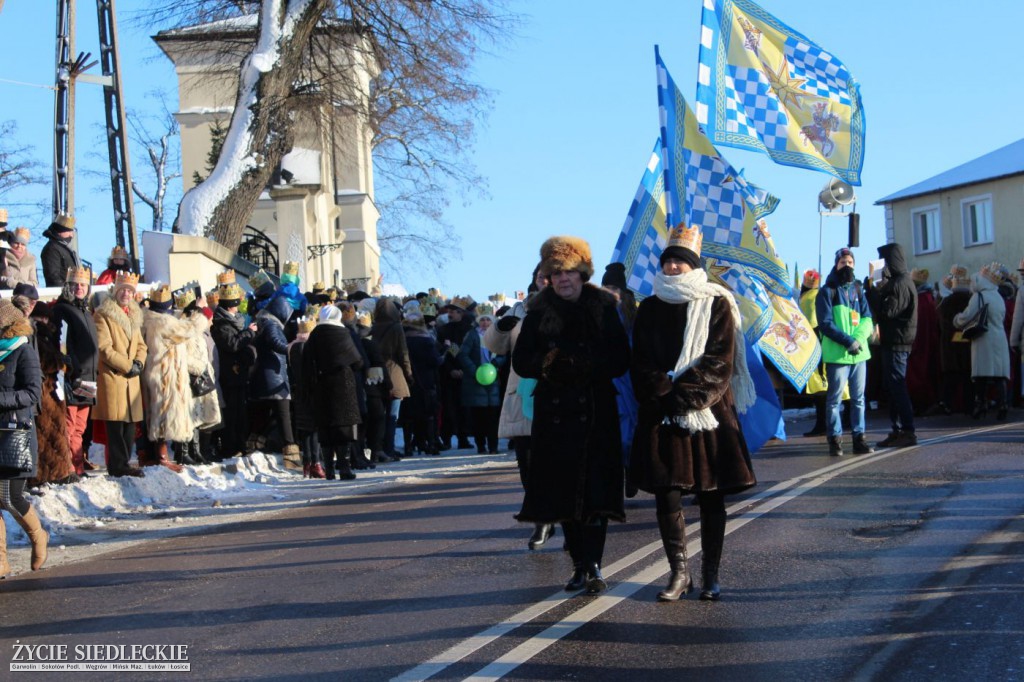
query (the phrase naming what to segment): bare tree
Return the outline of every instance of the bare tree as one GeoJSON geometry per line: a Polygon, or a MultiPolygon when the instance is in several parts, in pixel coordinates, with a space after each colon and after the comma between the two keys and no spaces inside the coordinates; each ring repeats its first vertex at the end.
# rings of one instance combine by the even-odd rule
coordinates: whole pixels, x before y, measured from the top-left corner
{"type": "Polygon", "coordinates": [[[141,147],[145,151],[147,162],[144,171],[137,171],[132,183],[133,194],[150,208],[152,215],[151,230],[162,231],[167,228],[165,208],[172,181],[182,176],[178,145],[171,142],[179,133],[178,123],[170,111],[164,94],[157,93],[162,105],[161,114],[145,116],[132,110],[127,114],[130,138],[136,151],[141,147]],[[152,182],[152,191],[148,194],[140,185],[139,178],[148,174],[147,182],[152,182]]]}
{"type": "Polygon", "coordinates": [[[34,148],[30,145],[19,142],[16,122],[9,120],[0,123],[0,196],[4,196],[14,189],[23,187],[27,185],[40,185],[46,183],[42,163],[32,156],[34,148]]]}
{"type": "Polygon", "coordinates": [[[370,122],[382,212],[381,241],[394,251],[425,245],[455,248],[454,233],[441,219],[452,189],[469,188],[478,191],[482,183],[469,159],[475,124],[490,106],[489,92],[471,80],[471,66],[481,46],[494,45],[509,34],[517,19],[504,10],[506,0],[263,0],[259,2],[225,0],[161,0],[147,16],[149,22],[172,22],[179,25],[238,17],[259,9],[258,32],[242,65],[231,125],[217,166],[206,180],[185,194],[178,213],[181,231],[194,234],[209,232],[214,239],[234,249],[238,245],[247,218],[283,154],[292,149],[294,112],[304,106],[324,104],[365,116],[370,122]],[[379,70],[368,89],[353,74],[352,63],[336,63],[340,43],[374,62],[379,70]]]}

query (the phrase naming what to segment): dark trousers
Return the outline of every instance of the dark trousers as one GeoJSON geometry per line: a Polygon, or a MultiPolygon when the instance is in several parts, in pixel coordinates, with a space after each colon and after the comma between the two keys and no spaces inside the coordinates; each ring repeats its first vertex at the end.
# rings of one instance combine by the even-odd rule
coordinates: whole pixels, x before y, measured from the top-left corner
{"type": "Polygon", "coordinates": [[[302,461],[304,465],[313,465],[318,463],[322,463],[323,459],[322,449],[316,432],[309,432],[298,430],[298,438],[302,453],[302,461]]]}
{"type": "Polygon", "coordinates": [[[582,565],[595,564],[600,567],[602,562],[608,523],[607,519],[601,519],[587,523],[579,521],[568,521],[561,524],[568,549],[574,565],[582,565]]]}
{"type": "Polygon", "coordinates": [[[890,419],[893,431],[915,432],[913,408],[906,382],[907,364],[910,353],[906,351],[897,351],[882,347],[880,354],[883,381],[888,397],[890,419]]]}
{"type": "Polygon", "coordinates": [[[255,430],[263,434],[267,433],[270,419],[275,420],[284,444],[288,445],[296,443],[292,430],[291,417],[291,399],[266,399],[255,401],[255,414],[259,416],[253,422],[255,430]]]}
{"type": "Polygon", "coordinates": [[[500,407],[471,407],[475,445],[480,453],[487,451],[494,453],[498,451],[498,426],[500,414],[500,407]]]}
{"type": "Polygon", "coordinates": [[[384,401],[379,397],[368,395],[366,399],[367,411],[366,420],[364,425],[367,447],[374,453],[384,451],[384,441],[386,421],[386,413],[384,401]]]}
{"type": "Polygon", "coordinates": [[[245,442],[249,433],[247,402],[247,391],[245,385],[236,387],[224,387],[222,391],[225,403],[222,409],[222,427],[219,432],[221,446],[219,454],[222,457],[230,457],[245,450],[245,442]]]}
{"type": "Polygon", "coordinates": [[[520,480],[525,491],[527,481],[531,455],[531,445],[532,441],[530,436],[518,436],[511,439],[511,443],[515,453],[520,480]]]}
{"type": "Polygon", "coordinates": [[[132,445],[135,438],[135,422],[106,421],[107,436],[108,470],[112,473],[122,472],[128,468],[130,459],[132,445]]]}

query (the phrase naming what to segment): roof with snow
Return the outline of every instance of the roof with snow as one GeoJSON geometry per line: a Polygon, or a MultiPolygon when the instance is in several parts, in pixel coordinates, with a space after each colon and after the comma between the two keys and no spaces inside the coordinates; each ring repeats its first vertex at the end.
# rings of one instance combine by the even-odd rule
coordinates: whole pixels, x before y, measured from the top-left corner
{"type": "MultiPolygon", "coordinates": [[[[198,35],[202,35],[208,37],[232,35],[251,35],[256,31],[259,25],[259,14],[253,13],[194,25],[162,30],[157,33],[154,39],[191,39],[198,35]]],[[[317,23],[317,32],[322,32],[326,30],[346,30],[351,28],[351,23],[336,19],[322,18],[317,23]]]]}
{"type": "Polygon", "coordinates": [[[989,153],[876,201],[876,205],[933,193],[953,188],[1020,174],[1024,174],[1024,139],[1022,139],[989,153]]]}

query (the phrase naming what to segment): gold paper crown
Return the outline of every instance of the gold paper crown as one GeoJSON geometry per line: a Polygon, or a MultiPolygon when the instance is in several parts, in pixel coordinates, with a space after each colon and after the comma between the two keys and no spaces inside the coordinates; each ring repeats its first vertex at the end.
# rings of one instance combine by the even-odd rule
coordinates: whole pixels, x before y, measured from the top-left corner
{"type": "Polygon", "coordinates": [[[478,317],[485,315],[492,316],[493,318],[494,312],[494,308],[492,304],[486,302],[482,302],[477,305],[476,312],[478,317]]]}
{"type": "Polygon", "coordinates": [[[75,229],[75,217],[65,214],[60,214],[53,219],[53,224],[67,230],[71,230],[75,229]]]}
{"type": "Polygon", "coordinates": [[[217,283],[221,286],[237,282],[236,281],[236,274],[233,269],[229,269],[222,272],[217,275],[217,283]]]}
{"type": "Polygon", "coordinates": [[[7,224],[9,221],[9,216],[7,208],[0,208],[0,224],[7,224]]]}
{"type": "Polygon", "coordinates": [[[89,285],[92,283],[92,279],[91,270],[86,267],[69,267],[66,273],[66,282],[79,283],[89,285]]]}
{"type": "Polygon", "coordinates": [[[205,296],[207,303],[210,307],[215,307],[220,298],[220,290],[215,288],[210,290],[206,292],[205,296]]]}
{"type": "Polygon", "coordinates": [[[924,268],[913,268],[911,271],[911,278],[915,283],[920,284],[927,282],[929,279],[930,274],[928,269],[924,268]]]}
{"type": "Polygon", "coordinates": [[[333,302],[337,300],[339,295],[338,291],[335,287],[326,292],[329,300],[329,301],[333,302]]]}
{"type": "Polygon", "coordinates": [[[116,259],[129,260],[129,255],[126,249],[119,245],[115,245],[112,249],[109,258],[111,260],[116,259]]]}
{"type": "Polygon", "coordinates": [[[454,296],[449,303],[449,305],[459,308],[464,311],[468,309],[474,303],[472,297],[468,296],[454,296]]]}
{"type": "Polygon", "coordinates": [[[221,299],[226,300],[241,300],[244,296],[243,292],[240,285],[234,282],[224,285],[219,288],[219,294],[221,299]]]}
{"type": "Polygon", "coordinates": [[[195,290],[190,286],[186,285],[186,287],[175,292],[174,293],[174,307],[180,309],[184,309],[196,300],[195,290]]]}
{"type": "Polygon", "coordinates": [[[14,241],[17,243],[28,244],[31,239],[31,232],[27,227],[19,226],[14,231],[14,241]]]}
{"type": "Polygon", "coordinates": [[[308,305],[306,312],[306,317],[310,317],[314,320],[318,320],[322,305],[308,305]]]}
{"type": "Polygon", "coordinates": [[[1004,281],[1006,269],[1003,265],[997,262],[993,262],[987,265],[986,265],[981,268],[981,274],[992,282],[998,285],[1004,281]]]}
{"type": "Polygon", "coordinates": [[[128,271],[117,271],[115,278],[115,287],[122,286],[128,286],[133,288],[137,287],[139,280],[139,275],[128,271]]]}
{"type": "Polygon", "coordinates": [[[961,279],[965,280],[968,279],[968,271],[966,267],[958,264],[952,264],[949,275],[956,279],[961,279]]]}
{"type": "Polygon", "coordinates": [[[323,293],[326,289],[326,284],[322,281],[316,281],[312,286],[312,293],[316,294],[317,293],[323,293]]]}
{"type": "Polygon", "coordinates": [[[163,284],[157,288],[150,290],[149,298],[152,303],[165,303],[171,300],[172,294],[169,285],[163,284]]]}
{"type": "Polygon", "coordinates": [[[680,223],[670,231],[667,246],[675,246],[685,248],[693,252],[699,256],[701,252],[703,238],[701,229],[696,226],[687,228],[684,223],[680,223]]]}
{"type": "Polygon", "coordinates": [[[282,274],[289,275],[298,276],[299,266],[298,262],[292,261],[286,261],[283,267],[282,274]]]}
{"type": "Polygon", "coordinates": [[[311,317],[300,317],[297,321],[298,333],[310,333],[315,327],[317,323],[317,318],[313,316],[311,317]]]}
{"type": "Polygon", "coordinates": [[[420,311],[424,317],[437,317],[437,308],[435,304],[429,300],[428,300],[420,304],[420,311]]]}
{"type": "Polygon", "coordinates": [[[262,269],[258,269],[249,279],[249,283],[254,292],[262,286],[271,282],[269,275],[262,269]]]}
{"type": "Polygon", "coordinates": [[[442,294],[438,288],[428,288],[428,294],[436,300],[442,298],[442,294]]]}

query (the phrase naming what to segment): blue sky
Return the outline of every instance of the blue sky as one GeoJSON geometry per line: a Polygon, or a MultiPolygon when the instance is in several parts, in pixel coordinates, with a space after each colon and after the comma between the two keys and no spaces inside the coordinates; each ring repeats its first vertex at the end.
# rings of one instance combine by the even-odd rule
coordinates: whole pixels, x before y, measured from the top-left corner
{"type": "MultiPolygon", "coordinates": [[[[468,293],[477,298],[525,288],[542,240],[554,234],[577,234],[590,240],[598,272],[606,265],[659,130],[653,48],[656,43],[678,86],[692,100],[695,92],[701,0],[635,0],[631,2],[566,0],[523,1],[515,5],[526,17],[517,39],[477,64],[477,80],[495,91],[494,110],[480,128],[474,156],[479,170],[489,180],[488,195],[469,191],[469,206],[455,196],[448,216],[461,237],[462,256],[438,271],[427,265],[385,275],[413,292],[439,285],[446,294],[468,293]]],[[[983,0],[968,4],[946,0],[870,0],[834,5],[797,0],[763,0],[762,6],[842,59],[860,83],[867,125],[863,186],[857,188],[862,247],[855,251],[862,270],[884,239],[884,215],[875,200],[1021,138],[1024,92],[1011,77],[1019,62],[1019,33],[1024,21],[1024,4],[1013,0],[983,0]]],[[[817,265],[819,220],[815,198],[830,176],[816,172],[780,166],[753,152],[721,148],[723,155],[750,179],[781,198],[780,208],[767,219],[779,254],[802,269],[817,265]]],[[[53,82],[53,4],[13,1],[0,12],[0,43],[5,47],[0,78],[44,84],[53,82]]],[[[148,38],[154,32],[127,25],[132,10],[144,5],[140,0],[118,2],[127,106],[141,108],[152,105],[144,96],[156,87],[174,88],[173,70],[148,38]]],[[[7,105],[1,118],[17,120],[21,135],[48,164],[51,144],[52,92],[0,82],[0,96],[7,105]]],[[[78,191],[83,256],[101,262],[114,240],[107,184],[81,178],[78,191]]],[[[103,150],[96,122],[102,118],[102,98],[97,86],[79,86],[79,166],[98,164],[84,157],[90,147],[103,150]]],[[[79,1],[79,50],[97,51],[95,17],[90,3],[79,1]]],[[[823,263],[830,267],[832,251],[846,243],[846,221],[825,219],[823,263]]],[[[136,203],[139,226],[149,224],[148,209],[136,203]]]]}

